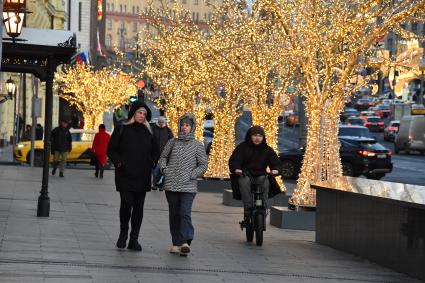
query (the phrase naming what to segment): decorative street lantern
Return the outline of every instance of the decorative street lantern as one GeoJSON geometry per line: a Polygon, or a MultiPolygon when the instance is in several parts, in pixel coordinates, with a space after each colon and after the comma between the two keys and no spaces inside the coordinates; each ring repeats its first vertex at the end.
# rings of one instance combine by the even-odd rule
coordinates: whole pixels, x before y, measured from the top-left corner
{"type": "Polygon", "coordinates": [[[6,90],[8,95],[10,99],[12,99],[15,93],[16,87],[15,83],[10,77],[6,82],[6,90]]]}
{"type": "Polygon", "coordinates": [[[30,13],[26,8],[26,0],[5,0],[3,7],[3,22],[5,25],[6,33],[11,37],[13,42],[17,41],[16,37],[17,39],[21,33],[24,21],[25,14],[30,13]]]}

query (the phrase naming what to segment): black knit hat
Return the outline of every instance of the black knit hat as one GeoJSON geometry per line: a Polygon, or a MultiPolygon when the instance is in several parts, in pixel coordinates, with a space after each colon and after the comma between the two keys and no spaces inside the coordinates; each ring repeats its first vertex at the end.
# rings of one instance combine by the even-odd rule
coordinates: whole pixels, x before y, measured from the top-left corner
{"type": "Polygon", "coordinates": [[[136,102],[132,104],[128,115],[128,120],[130,120],[134,115],[137,110],[141,108],[145,108],[147,112],[146,119],[149,122],[151,119],[151,111],[146,104],[142,102],[136,101],[136,102]]]}
{"type": "Polygon", "coordinates": [[[265,136],[265,132],[263,128],[259,126],[255,126],[251,127],[249,131],[250,135],[250,136],[258,134],[262,135],[263,137],[265,136]]]}
{"type": "Polygon", "coordinates": [[[264,129],[262,127],[258,126],[252,126],[247,132],[245,138],[245,143],[246,141],[249,145],[256,146],[266,146],[267,144],[265,133],[264,129]],[[258,134],[259,134],[263,136],[263,140],[261,144],[259,145],[254,145],[252,142],[251,136],[258,134]]]}

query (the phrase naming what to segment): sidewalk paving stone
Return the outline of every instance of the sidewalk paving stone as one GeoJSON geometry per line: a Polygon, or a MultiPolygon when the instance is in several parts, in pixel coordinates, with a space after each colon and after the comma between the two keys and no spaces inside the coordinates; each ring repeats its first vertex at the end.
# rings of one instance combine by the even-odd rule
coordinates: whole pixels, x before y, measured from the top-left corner
{"type": "Polygon", "coordinates": [[[119,196],[114,187],[112,171],[107,171],[104,179],[94,179],[92,170],[65,170],[65,179],[50,175],[49,194],[51,201],[50,218],[36,218],[37,201],[41,185],[41,169],[22,166],[0,166],[0,282],[203,282],[386,282],[418,282],[413,279],[365,260],[315,243],[314,232],[279,229],[268,225],[263,247],[245,243],[244,232],[237,226],[242,214],[241,208],[223,206],[221,193],[198,193],[194,203],[193,218],[196,231],[192,254],[187,259],[168,253],[171,244],[169,232],[167,203],[163,192],[148,192],[145,204],[145,211],[140,239],[143,249],[142,253],[126,250],[118,250],[115,245],[119,230],[119,196]]]}

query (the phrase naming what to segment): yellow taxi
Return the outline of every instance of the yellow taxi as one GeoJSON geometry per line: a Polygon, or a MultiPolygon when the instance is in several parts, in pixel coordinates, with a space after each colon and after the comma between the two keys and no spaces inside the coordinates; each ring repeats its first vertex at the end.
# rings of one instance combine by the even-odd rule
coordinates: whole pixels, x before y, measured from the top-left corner
{"type": "MultiPolygon", "coordinates": [[[[91,130],[71,129],[72,143],[72,151],[68,154],[67,163],[84,163],[89,164],[91,158],[91,154],[90,154],[92,142],[97,131],[91,130]]],[[[25,141],[17,144],[14,149],[14,156],[17,161],[24,163],[30,163],[31,141],[25,141]]],[[[34,142],[34,166],[43,166],[43,151],[44,143],[41,139],[34,142]]],[[[53,160],[53,155],[50,156],[50,162],[54,161],[53,160]]]]}

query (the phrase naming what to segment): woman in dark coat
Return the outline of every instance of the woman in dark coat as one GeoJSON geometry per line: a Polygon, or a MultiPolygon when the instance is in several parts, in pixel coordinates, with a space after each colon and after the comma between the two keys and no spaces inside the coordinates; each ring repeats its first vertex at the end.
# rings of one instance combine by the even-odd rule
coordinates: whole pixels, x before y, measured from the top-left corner
{"type": "Polygon", "coordinates": [[[150,191],[151,187],[151,174],[152,168],[156,163],[159,156],[158,147],[153,137],[151,129],[148,122],[151,118],[151,111],[143,102],[137,102],[132,105],[130,110],[127,123],[115,129],[111,137],[108,148],[108,156],[115,166],[115,182],[117,191],[120,193],[121,200],[120,213],[120,234],[116,244],[118,248],[125,248],[127,240],[130,220],[131,218],[131,226],[130,239],[127,248],[140,251],[142,250],[138,240],[139,233],[143,217],[143,209],[146,192],[150,191]]]}

